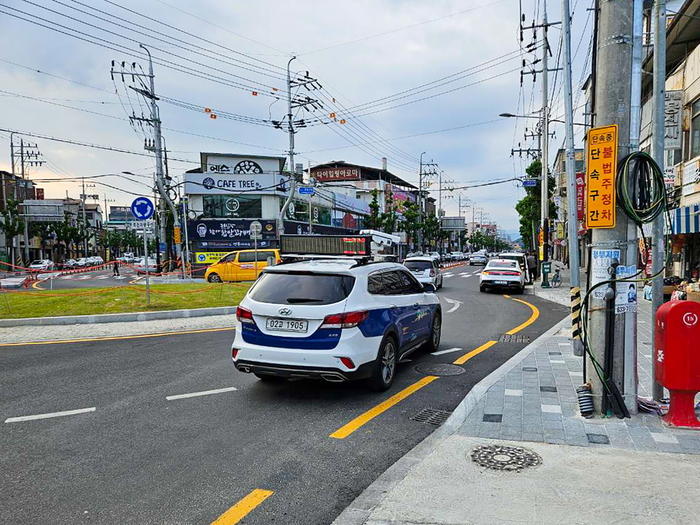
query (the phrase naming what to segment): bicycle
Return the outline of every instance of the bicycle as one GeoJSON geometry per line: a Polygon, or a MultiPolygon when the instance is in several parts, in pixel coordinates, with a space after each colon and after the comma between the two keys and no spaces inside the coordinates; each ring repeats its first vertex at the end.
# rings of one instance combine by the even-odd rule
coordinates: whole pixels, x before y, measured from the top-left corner
{"type": "Polygon", "coordinates": [[[550,280],[550,285],[555,288],[561,286],[562,282],[560,275],[560,269],[556,268],[554,273],[550,280]]]}

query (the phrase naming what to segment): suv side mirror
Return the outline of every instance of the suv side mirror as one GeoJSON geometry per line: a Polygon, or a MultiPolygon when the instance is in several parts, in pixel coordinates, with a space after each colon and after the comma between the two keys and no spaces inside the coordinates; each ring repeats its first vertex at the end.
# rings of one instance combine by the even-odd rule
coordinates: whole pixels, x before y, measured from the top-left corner
{"type": "Polygon", "coordinates": [[[424,285],[423,283],[423,288],[424,292],[429,293],[434,293],[437,291],[436,290],[435,286],[431,283],[425,283],[424,285]]]}

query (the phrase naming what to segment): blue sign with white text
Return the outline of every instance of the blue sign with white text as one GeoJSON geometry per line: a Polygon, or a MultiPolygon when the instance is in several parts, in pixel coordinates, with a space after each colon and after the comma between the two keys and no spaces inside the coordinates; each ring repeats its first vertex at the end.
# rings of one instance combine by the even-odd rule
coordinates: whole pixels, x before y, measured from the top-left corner
{"type": "Polygon", "coordinates": [[[299,187],[298,189],[298,193],[302,195],[313,195],[314,191],[314,188],[312,187],[299,187]]]}
{"type": "Polygon", "coordinates": [[[523,187],[536,187],[537,183],[537,181],[536,180],[526,179],[522,181],[523,183],[523,187]]]}
{"type": "Polygon", "coordinates": [[[153,202],[149,199],[145,197],[138,197],[132,202],[131,206],[131,210],[134,217],[139,220],[146,220],[150,219],[153,215],[154,211],[154,206],[153,202]]]}

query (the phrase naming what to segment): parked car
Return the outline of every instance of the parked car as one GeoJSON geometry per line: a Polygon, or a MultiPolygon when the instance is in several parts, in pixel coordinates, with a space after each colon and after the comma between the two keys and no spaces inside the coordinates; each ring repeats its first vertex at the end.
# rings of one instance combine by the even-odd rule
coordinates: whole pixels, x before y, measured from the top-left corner
{"type": "Polygon", "coordinates": [[[208,267],[205,273],[205,279],[209,282],[238,281],[255,280],[267,265],[268,258],[274,257],[277,264],[281,261],[279,250],[275,249],[263,249],[257,250],[257,262],[255,258],[256,251],[248,249],[229,253],[222,258],[217,262],[208,267]]]}
{"type": "Polygon", "coordinates": [[[66,260],[62,263],[62,268],[65,269],[72,269],[76,267],[76,260],[71,258],[66,260]]]}
{"type": "Polygon", "coordinates": [[[484,293],[487,289],[500,288],[514,289],[517,294],[523,293],[525,285],[525,275],[518,265],[517,261],[497,258],[490,260],[480,275],[480,291],[484,293]]]}
{"type": "Polygon", "coordinates": [[[443,284],[443,276],[439,266],[439,261],[432,257],[415,257],[407,259],[403,263],[405,267],[411,271],[413,275],[420,283],[425,284],[429,283],[433,285],[436,290],[441,288],[443,284]]]}
{"type": "Polygon", "coordinates": [[[92,262],[94,266],[100,265],[104,264],[104,261],[102,257],[100,256],[95,256],[93,257],[92,258],[92,262]]]}
{"type": "Polygon", "coordinates": [[[34,271],[49,271],[54,269],[54,264],[51,260],[45,259],[36,260],[31,262],[29,266],[29,270],[34,271]]]}
{"type": "Polygon", "coordinates": [[[472,254],[469,260],[469,265],[472,266],[476,264],[485,265],[488,263],[488,259],[485,253],[483,252],[477,252],[472,254]]]}
{"type": "Polygon", "coordinates": [[[352,260],[312,260],[263,268],[262,274],[237,307],[234,342],[231,350],[232,360],[237,370],[254,374],[263,381],[272,382],[294,377],[316,378],[331,382],[342,382],[357,379],[368,379],[372,390],[383,391],[389,389],[394,381],[399,361],[422,346],[433,352],[439,347],[441,331],[441,305],[432,285],[421,285],[404,266],[393,263],[360,264],[352,260]]]}
{"type": "Polygon", "coordinates": [[[517,261],[520,268],[523,272],[525,276],[525,282],[530,285],[534,280],[534,276],[530,274],[529,267],[528,269],[526,256],[524,253],[516,252],[503,252],[498,255],[498,258],[501,259],[512,260],[517,261]]]}
{"type": "Polygon", "coordinates": [[[147,263],[145,258],[141,258],[141,259],[135,266],[136,273],[140,275],[146,273],[146,265],[147,265],[149,273],[154,273],[157,269],[157,261],[149,257],[147,263]]]}
{"type": "Polygon", "coordinates": [[[452,252],[452,260],[455,261],[461,261],[465,259],[464,254],[463,252],[455,251],[456,252],[452,252]]]}

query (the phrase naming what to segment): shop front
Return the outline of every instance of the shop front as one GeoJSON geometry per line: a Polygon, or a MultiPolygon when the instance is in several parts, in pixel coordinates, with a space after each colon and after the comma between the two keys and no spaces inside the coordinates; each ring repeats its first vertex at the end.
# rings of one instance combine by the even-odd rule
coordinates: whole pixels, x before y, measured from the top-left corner
{"type": "MultiPolygon", "coordinates": [[[[249,249],[255,247],[255,242],[250,239],[250,226],[253,220],[245,219],[201,219],[199,220],[188,220],[188,236],[192,246],[193,260],[195,266],[207,266],[217,261],[229,252],[242,249],[249,249]]],[[[277,246],[276,221],[260,219],[263,228],[262,239],[257,241],[257,248],[272,248],[277,246]]]]}

